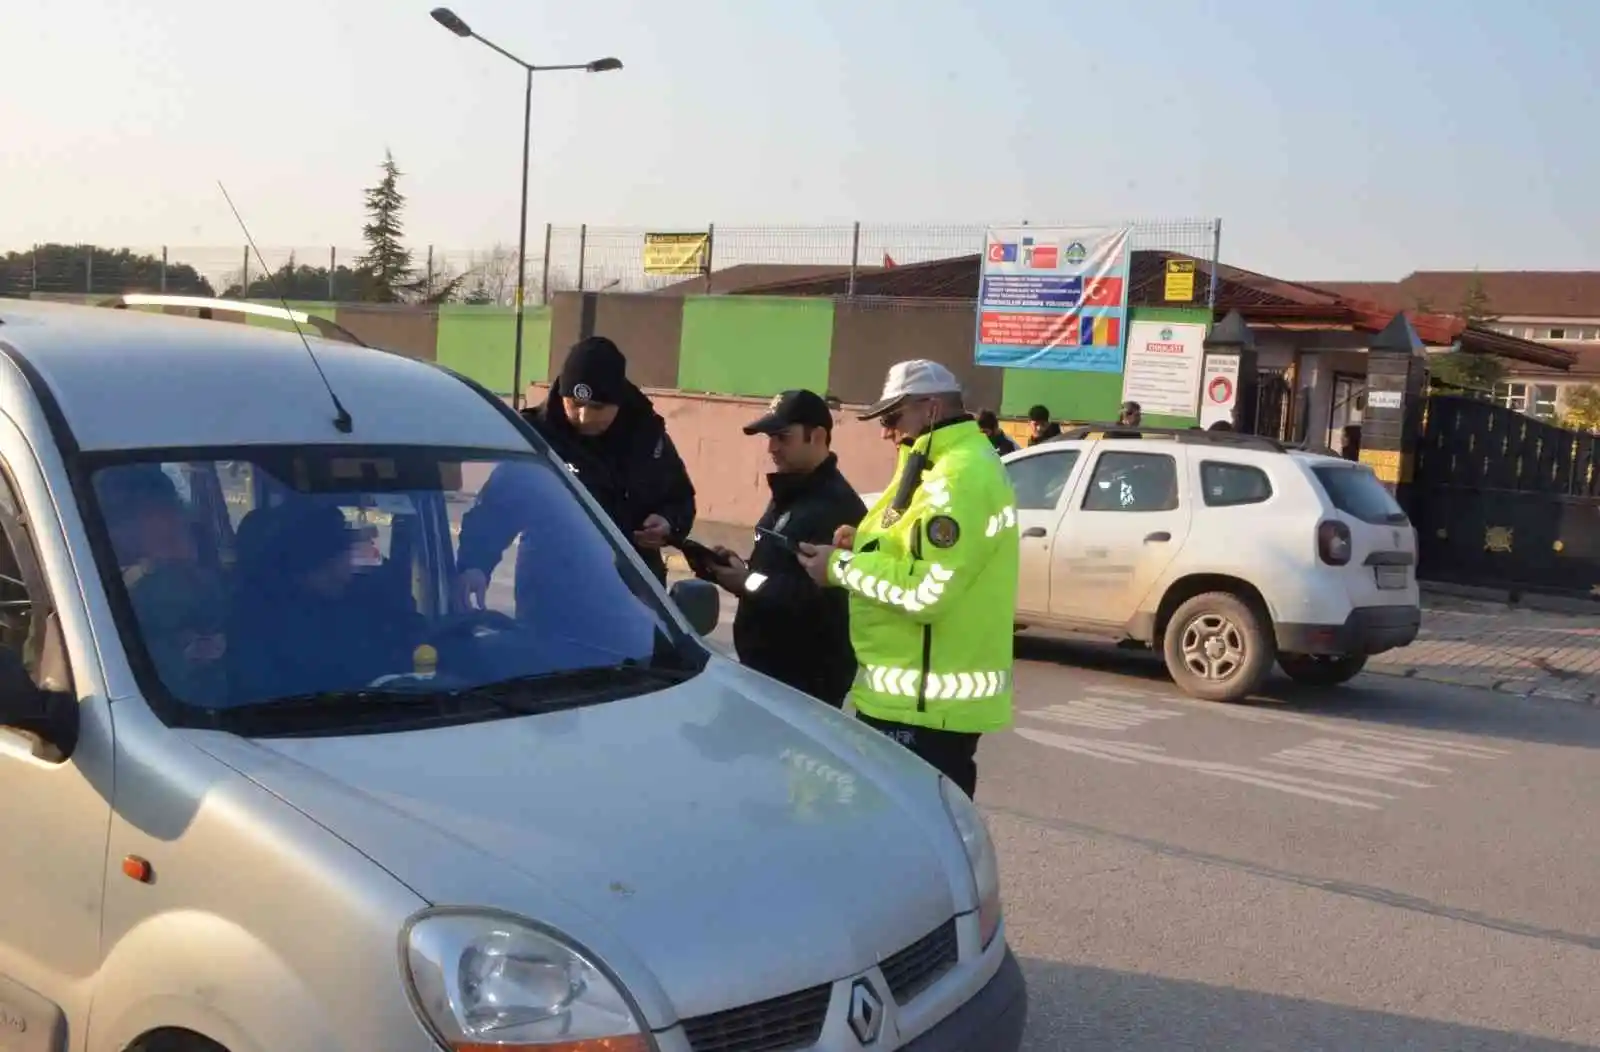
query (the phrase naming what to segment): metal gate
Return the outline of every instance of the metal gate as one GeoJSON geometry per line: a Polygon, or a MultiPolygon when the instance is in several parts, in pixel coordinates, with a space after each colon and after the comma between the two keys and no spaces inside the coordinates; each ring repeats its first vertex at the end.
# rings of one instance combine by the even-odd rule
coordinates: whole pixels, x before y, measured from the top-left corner
{"type": "Polygon", "coordinates": [[[1282,368],[1259,368],[1257,372],[1254,405],[1254,417],[1248,430],[1256,434],[1279,440],[1286,440],[1292,403],[1286,370],[1282,368]]]}
{"type": "Polygon", "coordinates": [[[1400,492],[1419,534],[1419,576],[1429,580],[1600,597],[1600,437],[1557,427],[1506,408],[1471,398],[1435,394],[1427,399],[1415,422],[1418,440],[1413,481],[1400,492]]]}

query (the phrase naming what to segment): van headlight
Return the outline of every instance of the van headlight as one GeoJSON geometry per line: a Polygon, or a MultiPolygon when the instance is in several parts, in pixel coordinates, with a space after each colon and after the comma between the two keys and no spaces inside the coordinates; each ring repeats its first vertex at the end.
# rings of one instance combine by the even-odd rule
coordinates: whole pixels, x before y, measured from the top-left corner
{"type": "Polygon", "coordinates": [[[416,1006],[445,1048],[456,1050],[534,1050],[557,1047],[564,1052],[651,1052],[652,1045],[627,998],[596,962],[558,937],[517,919],[486,912],[442,912],[423,915],[411,924],[405,938],[407,974],[416,1006]]]}
{"type": "Polygon", "coordinates": [[[962,842],[969,864],[976,891],[982,947],[986,949],[999,929],[1002,914],[997,856],[984,818],[964,791],[947,778],[940,777],[940,786],[945,807],[962,842]]]}

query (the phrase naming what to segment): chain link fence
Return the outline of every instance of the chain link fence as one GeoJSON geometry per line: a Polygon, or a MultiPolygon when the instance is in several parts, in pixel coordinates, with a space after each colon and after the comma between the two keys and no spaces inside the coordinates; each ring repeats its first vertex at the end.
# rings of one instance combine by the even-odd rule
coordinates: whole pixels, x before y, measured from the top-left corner
{"type": "MultiPolygon", "coordinates": [[[[719,279],[736,268],[763,268],[740,278],[739,285],[815,277],[827,273],[874,273],[886,268],[971,256],[982,251],[988,224],[880,224],[864,222],[809,226],[706,226],[702,231],[674,227],[672,233],[705,233],[708,276],[650,274],[644,265],[647,229],[548,225],[530,230],[526,271],[527,302],[544,304],[557,291],[644,292],[684,283],[686,291],[717,291],[719,279]]],[[[103,246],[47,244],[0,253],[0,296],[90,296],[145,292],[309,301],[355,302],[365,299],[360,248],[332,246],[266,247],[258,258],[247,246],[103,246]]],[[[422,301],[513,305],[517,283],[517,251],[514,243],[471,249],[426,246],[415,250],[407,297],[422,301]]],[[[1181,253],[1211,265],[1219,260],[1221,220],[1184,219],[1164,221],[1033,223],[1031,227],[1128,225],[1133,249],[1181,253]]]]}

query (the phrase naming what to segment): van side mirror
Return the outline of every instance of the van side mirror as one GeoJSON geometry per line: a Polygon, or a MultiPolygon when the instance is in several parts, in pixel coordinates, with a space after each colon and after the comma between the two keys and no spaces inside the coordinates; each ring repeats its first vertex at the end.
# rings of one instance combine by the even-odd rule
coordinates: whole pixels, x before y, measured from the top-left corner
{"type": "MultiPolygon", "coordinates": [[[[20,652],[11,647],[0,646],[0,726],[10,727],[36,736],[46,744],[48,752],[63,759],[71,755],[77,743],[79,711],[77,701],[71,690],[46,689],[38,686],[30,675],[20,652]]],[[[47,631],[44,640],[45,653],[41,663],[47,685],[70,682],[70,676],[51,674],[52,669],[65,667],[65,654],[57,631],[47,631]]]]}
{"type": "Polygon", "coordinates": [[[710,582],[697,579],[683,579],[673,583],[668,594],[697,633],[707,636],[716,629],[720,619],[721,601],[718,586],[710,582]]]}

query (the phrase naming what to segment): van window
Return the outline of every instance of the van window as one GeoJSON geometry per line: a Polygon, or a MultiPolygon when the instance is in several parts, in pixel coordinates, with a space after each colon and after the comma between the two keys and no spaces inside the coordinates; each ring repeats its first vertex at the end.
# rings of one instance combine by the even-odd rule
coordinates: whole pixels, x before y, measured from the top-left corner
{"type": "Polygon", "coordinates": [[[1393,496],[1368,468],[1356,465],[1346,466],[1318,465],[1311,470],[1336,509],[1361,521],[1372,524],[1397,525],[1408,523],[1408,518],[1393,496]]]}
{"type": "Polygon", "coordinates": [[[20,503],[7,477],[0,473],[0,645],[18,653],[34,682],[39,683],[39,658],[42,641],[41,599],[42,582],[35,575],[35,558],[30,539],[24,529],[20,503]]]}
{"type": "Polygon", "coordinates": [[[1213,507],[1226,507],[1261,503],[1271,498],[1273,491],[1266,473],[1254,466],[1228,462],[1206,461],[1199,466],[1204,504],[1213,507]]]}
{"type": "Polygon", "coordinates": [[[617,550],[553,462],[535,455],[488,455],[411,447],[255,447],[202,451],[154,462],[107,456],[90,474],[110,562],[100,568],[125,623],[124,639],[146,692],[182,721],[195,713],[248,709],[286,698],[322,698],[353,713],[395,693],[452,697],[458,709],[464,693],[609,669],[630,677],[654,669],[690,674],[704,665],[705,651],[672,623],[651,583],[617,550]]]}

